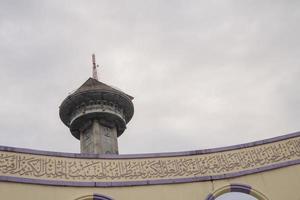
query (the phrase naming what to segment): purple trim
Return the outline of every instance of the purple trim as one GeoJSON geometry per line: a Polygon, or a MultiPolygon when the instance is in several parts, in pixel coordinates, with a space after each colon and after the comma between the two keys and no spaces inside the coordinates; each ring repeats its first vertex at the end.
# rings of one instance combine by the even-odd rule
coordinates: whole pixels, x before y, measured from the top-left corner
{"type": "MultiPolygon", "coordinates": [[[[300,164],[300,159],[298,160],[285,162],[255,169],[248,170],[237,172],[219,175],[211,176],[202,176],[189,178],[167,179],[152,180],[134,181],[112,182],[83,182],[61,181],[46,180],[38,179],[34,179],[24,178],[5,176],[0,176],[0,181],[15,182],[34,184],[49,185],[62,186],[95,187],[115,187],[128,186],[151,185],[171,184],[180,183],[199,182],[204,181],[217,180],[230,178],[242,176],[265,171],[271,170],[288,166],[300,164]]],[[[241,189],[237,186],[246,186],[235,184],[233,190],[237,190],[241,189]]],[[[249,186],[248,187],[249,190],[249,186]]]]}
{"type": "Polygon", "coordinates": [[[250,194],[252,188],[251,187],[251,186],[243,184],[231,184],[230,187],[230,191],[233,192],[239,192],[243,193],[250,194]]]}
{"type": "Polygon", "coordinates": [[[98,194],[93,194],[93,200],[114,200],[112,198],[104,195],[98,194]]]}
{"type": "Polygon", "coordinates": [[[140,154],[108,155],[86,154],[72,153],[56,152],[36,150],[24,148],[20,148],[4,146],[0,146],[0,151],[5,151],[21,153],[25,153],[38,155],[53,156],[59,157],[80,158],[85,158],[118,159],[125,159],[146,158],[150,158],[169,157],[186,156],[206,154],[226,151],[239,149],[256,146],[270,143],[284,140],[296,137],[300,137],[300,132],[293,133],[268,139],[247,143],[236,145],[224,147],[208,149],[180,152],[155,153],[144,154],[140,154]]]}
{"type": "MultiPolygon", "coordinates": [[[[251,187],[251,186],[244,184],[231,184],[230,187],[230,192],[239,192],[247,194],[250,194],[252,188],[251,187]]],[[[221,195],[215,196],[213,195],[215,194],[209,194],[206,198],[205,200],[215,200],[217,197],[222,195],[223,193],[221,195]]],[[[227,191],[226,193],[228,193],[227,191]]]]}
{"type": "Polygon", "coordinates": [[[214,198],[213,194],[209,194],[206,198],[205,200],[215,200],[215,196],[214,198]]]}

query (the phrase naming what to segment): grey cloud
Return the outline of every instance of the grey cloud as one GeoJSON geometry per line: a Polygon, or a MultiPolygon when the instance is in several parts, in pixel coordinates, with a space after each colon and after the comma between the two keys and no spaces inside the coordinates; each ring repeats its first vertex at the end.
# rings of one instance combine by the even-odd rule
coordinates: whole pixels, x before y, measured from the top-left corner
{"type": "Polygon", "coordinates": [[[58,107],[67,94],[77,88],[91,75],[90,59],[91,53],[96,53],[100,69],[100,81],[113,85],[134,96],[135,114],[126,131],[120,138],[120,152],[126,153],[178,151],[217,147],[263,139],[299,130],[299,54],[299,1],[223,1],[113,1],[31,1],[0,1],[0,89],[1,145],[33,148],[57,151],[79,152],[78,143],[60,121],[58,114],[58,107]]]}

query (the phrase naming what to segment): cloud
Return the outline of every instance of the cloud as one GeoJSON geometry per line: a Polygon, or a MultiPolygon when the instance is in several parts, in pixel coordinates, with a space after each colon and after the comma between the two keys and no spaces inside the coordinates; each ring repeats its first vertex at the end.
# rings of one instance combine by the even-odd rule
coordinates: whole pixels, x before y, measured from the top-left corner
{"type": "Polygon", "coordinates": [[[0,24],[0,81],[1,99],[0,109],[1,145],[41,149],[56,151],[79,152],[79,143],[61,122],[58,116],[58,107],[67,94],[81,85],[91,74],[91,54],[96,52],[97,60],[100,65],[100,81],[113,85],[134,96],[135,114],[126,131],[119,139],[120,153],[130,153],[190,150],[230,145],[263,139],[299,130],[299,63],[299,6],[297,1],[245,1],[241,2],[231,1],[220,2],[216,1],[171,1],[113,1],[29,1],[0,1],[0,24]]]}

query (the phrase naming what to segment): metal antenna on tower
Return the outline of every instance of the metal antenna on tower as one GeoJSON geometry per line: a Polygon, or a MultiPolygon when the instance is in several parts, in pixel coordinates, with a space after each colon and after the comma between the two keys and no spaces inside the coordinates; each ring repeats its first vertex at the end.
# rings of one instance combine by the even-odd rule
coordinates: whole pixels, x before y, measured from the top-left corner
{"type": "Polygon", "coordinates": [[[94,79],[98,80],[97,69],[98,65],[96,65],[96,63],[95,54],[92,54],[93,69],[93,74],[92,74],[94,79]]]}

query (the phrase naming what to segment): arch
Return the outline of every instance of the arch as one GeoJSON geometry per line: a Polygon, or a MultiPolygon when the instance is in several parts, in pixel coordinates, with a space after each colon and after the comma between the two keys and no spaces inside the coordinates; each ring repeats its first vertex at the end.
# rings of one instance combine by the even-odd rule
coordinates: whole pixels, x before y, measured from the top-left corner
{"type": "Polygon", "coordinates": [[[77,200],[114,200],[110,197],[99,194],[94,194],[92,195],[87,195],[74,199],[77,200]]]}
{"type": "Polygon", "coordinates": [[[207,200],[215,200],[215,199],[223,194],[231,192],[238,192],[248,194],[258,199],[259,200],[269,200],[265,195],[258,191],[252,188],[251,186],[243,184],[231,184],[226,186],[225,186],[218,189],[212,193],[207,196],[206,199],[207,200]]]}

